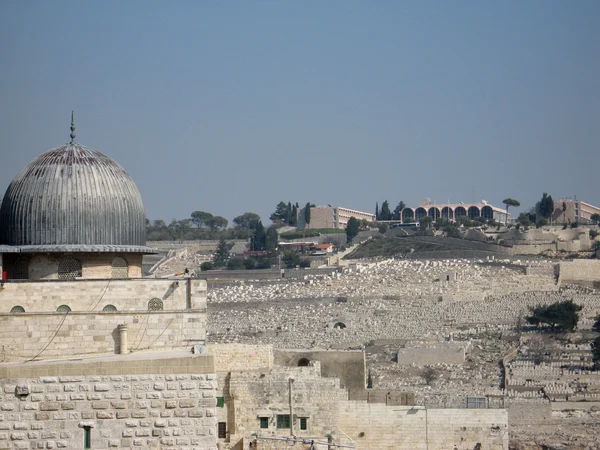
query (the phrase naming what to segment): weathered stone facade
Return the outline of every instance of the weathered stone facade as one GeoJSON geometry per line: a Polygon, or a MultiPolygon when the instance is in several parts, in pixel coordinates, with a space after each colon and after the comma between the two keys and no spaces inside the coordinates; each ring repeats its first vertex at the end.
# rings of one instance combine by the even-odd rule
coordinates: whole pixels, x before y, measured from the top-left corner
{"type": "Polygon", "coordinates": [[[0,449],[11,450],[26,449],[83,448],[86,432],[90,440],[90,447],[97,450],[143,448],[212,450],[216,448],[215,388],[214,361],[208,356],[189,356],[176,358],[118,359],[62,364],[34,364],[25,366],[0,366],[0,449]]]}

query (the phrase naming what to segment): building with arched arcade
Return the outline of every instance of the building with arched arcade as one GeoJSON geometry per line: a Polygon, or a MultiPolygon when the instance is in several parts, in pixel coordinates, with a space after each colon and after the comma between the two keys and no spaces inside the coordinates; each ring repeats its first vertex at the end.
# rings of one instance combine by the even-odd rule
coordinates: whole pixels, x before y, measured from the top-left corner
{"type": "Polygon", "coordinates": [[[400,221],[403,223],[414,221],[418,221],[427,215],[435,221],[441,217],[450,221],[456,221],[462,217],[467,217],[471,219],[482,217],[487,220],[493,219],[498,222],[504,223],[507,218],[506,210],[493,206],[486,202],[470,203],[472,204],[460,203],[452,204],[448,203],[444,204],[422,204],[415,208],[409,207],[404,208],[400,214],[400,221]]]}

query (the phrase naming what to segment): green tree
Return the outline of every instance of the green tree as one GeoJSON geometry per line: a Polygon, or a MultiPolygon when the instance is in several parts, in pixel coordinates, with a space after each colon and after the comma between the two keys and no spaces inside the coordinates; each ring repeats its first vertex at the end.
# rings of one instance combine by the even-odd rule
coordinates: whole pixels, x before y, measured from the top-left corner
{"type": "Polygon", "coordinates": [[[290,209],[287,204],[281,201],[277,204],[275,212],[271,214],[270,219],[274,222],[280,222],[287,223],[290,215],[291,214],[290,209]]]}
{"type": "Polygon", "coordinates": [[[536,222],[536,227],[539,228],[547,225],[548,223],[548,221],[543,217],[539,217],[536,222]]]}
{"type": "Polygon", "coordinates": [[[266,233],[261,221],[259,220],[255,227],[254,232],[252,237],[253,241],[253,248],[250,250],[260,251],[265,249],[266,233]]]}
{"type": "Polygon", "coordinates": [[[520,214],[518,218],[518,223],[522,226],[527,227],[531,225],[531,222],[529,218],[528,214],[523,212],[523,213],[520,214]]]}
{"type": "Polygon", "coordinates": [[[549,305],[540,305],[529,308],[531,315],[524,318],[528,323],[533,325],[546,324],[550,326],[553,330],[557,327],[566,331],[573,331],[577,325],[579,318],[578,312],[582,310],[582,306],[576,304],[571,300],[559,302],[549,305]]]}
{"type": "Polygon", "coordinates": [[[542,198],[538,203],[536,208],[539,215],[547,220],[551,218],[552,214],[554,211],[554,202],[551,195],[544,192],[542,198]]]}
{"type": "Polygon", "coordinates": [[[293,268],[300,264],[300,256],[298,252],[296,251],[284,251],[283,254],[282,258],[282,262],[289,268],[293,268]]]}
{"type": "Polygon", "coordinates": [[[311,206],[310,202],[307,202],[304,209],[304,215],[305,229],[309,228],[310,223],[311,219],[311,206]]]}
{"type": "Polygon", "coordinates": [[[215,254],[213,258],[213,263],[214,267],[222,267],[226,265],[229,259],[230,255],[230,247],[228,243],[222,238],[219,242],[215,254]]]}
{"type": "Polygon", "coordinates": [[[405,203],[402,201],[401,200],[394,210],[392,215],[392,219],[395,220],[400,220],[401,211],[406,207],[405,203]]]}
{"type": "Polygon", "coordinates": [[[378,202],[376,202],[375,217],[376,220],[380,220],[380,214],[379,209],[378,202]]]}
{"type": "Polygon", "coordinates": [[[278,239],[279,237],[276,229],[273,225],[267,229],[265,239],[265,243],[264,250],[270,253],[274,253],[276,251],[278,244],[278,239]]]}
{"type": "Polygon", "coordinates": [[[590,220],[597,225],[600,225],[600,214],[596,213],[590,216],[590,220]]]}
{"type": "Polygon", "coordinates": [[[385,201],[384,201],[381,207],[380,216],[380,220],[392,220],[392,213],[389,206],[389,202],[387,200],[385,201]]]}
{"type": "Polygon", "coordinates": [[[505,198],[502,203],[505,204],[506,208],[506,218],[505,225],[508,221],[508,212],[509,206],[519,207],[520,206],[520,202],[514,199],[510,198],[505,198]]]}
{"type": "Polygon", "coordinates": [[[430,224],[433,222],[433,218],[430,216],[423,216],[419,221],[420,226],[421,230],[425,230],[425,229],[429,228],[430,224]]]}
{"type": "Polygon", "coordinates": [[[259,215],[255,213],[251,212],[247,212],[243,214],[234,218],[233,221],[236,225],[241,228],[250,230],[254,230],[258,222],[261,220],[259,215]]]}
{"type": "Polygon", "coordinates": [[[346,228],[346,240],[348,244],[352,243],[352,241],[357,235],[359,231],[360,224],[359,220],[353,217],[351,217],[348,221],[346,228]]]}
{"type": "Polygon", "coordinates": [[[204,227],[205,226],[209,226],[208,221],[213,218],[213,214],[203,211],[195,211],[191,213],[191,220],[194,225],[198,228],[204,227]]]}
{"type": "Polygon", "coordinates": [[[228,224],[228,220],[221,216],[214,216],[204,222],[210,229],[214,231],[215,229],[222,228],[220,229],[226,228],[228,224]]]}

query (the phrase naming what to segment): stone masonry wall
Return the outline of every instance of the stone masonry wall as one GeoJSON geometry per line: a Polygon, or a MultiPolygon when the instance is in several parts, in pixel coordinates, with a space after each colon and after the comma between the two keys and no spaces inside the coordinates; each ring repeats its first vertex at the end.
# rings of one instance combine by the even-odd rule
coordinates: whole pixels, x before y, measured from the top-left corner
{"type": "Polygon", "coordinates": [[[560,281],[563,283],[571,281],[600,281],[600,260],[591,260],[578,259],[570,261],[561,261],[559,264],[559,273],[560,281]]]}
{"type": "Polygon", "coordinates": [[[72,311],[101,311],[107,305],[114,305],[118,311],[130,310],[143,311],[148,309],[148,302],[155,297],[162,300],[164,309],[181,310],[190,307],[194,309],[205,310],[207,289],[205,280],[140,279],[107,279],[103,280],[53,281],[18,281],[6,282],[0,292],[0,312],[10,312],[11,308],[18,305],[24,308],[26,312],[54,312],[61,305],[68,305],[72,311]],[[188,306],[188,297],[192,297],[193,305],[188,306]]]}
{"type": "Polygon", "coordinates": [[[191,450],[195,449],[212,450],[216,448],[215,390],[217,381],[214,373],[204,373],[213,370],[212,361],[207,357],[195,361],[190,358],[172,359],[174,374],[161,374],[165,360],[106,363],[102,365],[81,364],[37,366],[37,370],[46,375],[30,378],[4,378],[0,380],[0,450],[71,448],[83,448],[85,428],[90,430],[92,448],[96,450],[144,448],[191,450]],[[74,372],[78,375],[49,375],[54,369],[61,373],[74,372]],[[144,371],[145,366],[159,373],[139,374],[134,372],[144,371]],[[100,371],[106,371],[107,375],[95,375],[100,371]],[[122,374],[130,370],[134,374],[122,374]],[[176,372],[182,367],[183,374],[176,372]]]}
{"type": "Polygon", "coordinates": [[[7,314],[0,314],[0,361],[24,361],[38,356],[44,359],[51,358],[68,358],[78,355],[100,353],[117,353],[120,342],[118,325],[125,323],[128,327],[128,347],[132,352],[147,349],[166,349],[189,348],[193,345],[204,342],[206,326],[206,314],[201,311],[142,311],[135,313],[85,313],[7,314]]]}
{"type": "Polygon", "coordinates": [[[215,359],[216,372],[247,371],[265,369],[270,369],[273,365],[273,347],[268,345],[225,344],[210,344],[206,346],[206,354],[212,354],[215,359]]]}
{"type": "Polygon", "coordinates": [[[340,404],[340,429],[349,435],[357,444],[357,449],[399,450],[447,450],[455,448],[459,450],[472,450],[479,442],[483,450],[508,450],[508,419],[506,410],[482,409],[425,409],[416,407],[396,406],[350,401],[340,404]]]}
{"type": "MultiPolygon", "coordinates": [[[[287,436],[291,434],[307,438],[321,438],[328,434],[336,434],[339,429],[338,402],[347,400],[347,391],[340,388],[338,378],[320,378],[320,367],[318,362],[310,366],[289,368],[275,367],[269,371],[259,372],[231,373],[229,380],[230,395],[226,407],[228,416],[235,419],[228,424],[230,440],[229,445],[234,445],[244,438],[248,438],[255,432],[263,436],[287,436]],[[292,412],[291,427],[278,428],[277,415],[288,415],[292,412]],[[268,428],[260,429],[260,417],[268,417],[268,428]],[[308,430],[300,430],[300,418],[306,418],[308,430]],[[292,408],[290,412],[290,383],[292,408]]],[[[263,449],[281,448],[281,443],[270,446],[267,440],[260,443],[263,449]]]]}

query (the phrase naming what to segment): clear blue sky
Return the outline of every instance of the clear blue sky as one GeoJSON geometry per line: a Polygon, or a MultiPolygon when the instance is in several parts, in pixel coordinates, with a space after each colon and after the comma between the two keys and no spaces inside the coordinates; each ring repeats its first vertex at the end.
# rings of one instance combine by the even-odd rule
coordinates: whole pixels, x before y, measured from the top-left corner
{"type": "Polygon", "coordinates": [[[393,208],[400,200],[415,205],[424,196],[442,203],[485,199],[499,206],[505,197],[518,198],[524,207],[532,206],[546,190],[555,198],[571,196],[600,206],[600,2],[596,0],[471,2],[339,1],[15,1],[0,1],[0,115],[1,130],[0,191],[4,191],[15,174],[36,155],[68,141],[71,109],[76,111],[77,141],[111,156],[129,172],[141,191],[149,219],[186,218],[192,210],[204,210],[230,219],[246,211],[258,212],[266,223],[279,200],[338,205],[368,211],[387,198],[393,208]]]}

